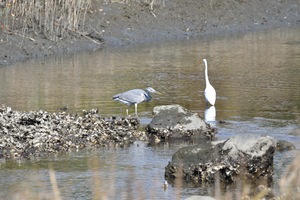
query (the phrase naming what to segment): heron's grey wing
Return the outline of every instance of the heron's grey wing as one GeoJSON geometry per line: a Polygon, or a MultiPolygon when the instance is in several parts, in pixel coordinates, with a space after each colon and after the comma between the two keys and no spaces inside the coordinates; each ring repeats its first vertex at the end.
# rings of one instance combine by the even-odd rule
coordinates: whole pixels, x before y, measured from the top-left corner
{"type": "Polygon", "coordinates": [[[146,96],[144,95],[148,94],[143,90],[139,89],[132,89],[134,90],[130,90],[119,95],[119,98],[127,102],[130,102],[130,104],[139,103],[140,103],[146,100],[146,96]]]}
{"type": "Polygon", "coordinates": [[[129,107],[131,104],[131,103],[120,98],[120,96],[123,94],[121,93],[114,95],[112,99],[116,101],[118,101],[122,103],[127,104],[129,107]]]}

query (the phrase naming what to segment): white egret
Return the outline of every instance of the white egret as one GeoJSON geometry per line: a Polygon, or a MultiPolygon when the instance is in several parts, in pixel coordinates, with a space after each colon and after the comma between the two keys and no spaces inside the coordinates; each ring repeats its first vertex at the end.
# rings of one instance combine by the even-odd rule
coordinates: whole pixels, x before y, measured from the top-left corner
{"type": "Polygon", "coordinates": [[[204,93],[204,94],[206,101],[207,102],[214,106],[215,105],[216,97],[216,92],[212,85],[210,83],[208,77],[207,60],[205,59],[203,59],[203,61],[205,65],[205,75],[206,87],[204,93]]]}

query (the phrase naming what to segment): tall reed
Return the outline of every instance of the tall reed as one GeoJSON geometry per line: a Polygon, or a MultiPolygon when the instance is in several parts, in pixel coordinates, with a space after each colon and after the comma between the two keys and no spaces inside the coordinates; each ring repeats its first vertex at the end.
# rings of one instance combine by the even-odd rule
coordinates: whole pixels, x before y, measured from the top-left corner
{"type": "Polygon", "coordinates": [[[6,0],[3,10],[0,14],[3,19],[3,23],[2,26],[9,30],[13,31],[18,21],[18,26],[22,25],[23,34],[29,31],[34,31],[35,34],[42,34],[48,39],[55,41],[59,39],[67,36],[70,31],[78,32],[84,30],[79,30],[79,27],[84,27],[84,24],[87,11],[91,4],[91,0],[6,0]]]}
{"type": "MultiPolygon", "coordinates": [[[[87,12],[91,5],[91,0],[7,0],[1,4],[0,15],[2,29],[9,31],[18,31],[21,27],[22,32],[17,34],[24,36],[29,32],[33,33],[37,35],[41,35],[50,40],[55,41],[66,37],[71,32],[84,33],[84,25],[87,12]]],[[[156,7],[165,7],[165,0],[109,0],[113,2],[148,4],[151,11],[156,7]]]]}

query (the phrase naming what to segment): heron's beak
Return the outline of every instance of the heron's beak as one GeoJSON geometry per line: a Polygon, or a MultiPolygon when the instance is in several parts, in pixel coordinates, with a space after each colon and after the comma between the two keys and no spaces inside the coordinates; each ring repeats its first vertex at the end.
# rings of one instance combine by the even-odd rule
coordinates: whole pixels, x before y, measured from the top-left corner
{"type": "Polygon", "coordinates": [[[162,93],[157,91],[154,93],[160,94],[160,95],[164,93],[162,93]]]}

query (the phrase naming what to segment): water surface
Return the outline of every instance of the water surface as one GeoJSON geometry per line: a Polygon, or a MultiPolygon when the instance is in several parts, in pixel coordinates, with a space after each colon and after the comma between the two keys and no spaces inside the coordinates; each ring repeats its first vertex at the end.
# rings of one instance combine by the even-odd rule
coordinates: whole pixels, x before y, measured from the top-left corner
{"type": "MultiPolygon", "coordinates": [[[[211,123],[219,129],[218,139],[224,139],[239,134],[270,135],[278,139],[288,140],[297,146],[296,153],[300,148],[299,142],[300,72],[300,28],[291,28],[206,39],[202,38],[178,42],[131,46],[122,48],[112,48],[100,51],[78,55],[65,55],[49,59],[30,61],[0,68],[0,102],[15,109],[25,111],[42,109],[51,112],[56,112],[60,107],[68,106],[70,112],[80,112],[85,109],[99,108],[99,113],[107,118],[113,115],[125,115],[126,105],[111,100],[114,94],[134,88],[144,88],[150,86],[163,93],[162,95],[154,95],[153,101],[139,105],[138,110],[143,126],[151,120],[153,106],[159,105],[179,104],[204,116],[205,106],[203,92],[205,88],[203,57],[208,60],[209,75],[210,81],[217,91],[216,112],[216,121],[211,123]],[[216,123],[221,120],[228,122],[224,124],[216,123]]],[[[188,143],[171,144],[167,143],[152,147],[139,142],[129,147],[122,148],[76,151],[65,154],[23,162],[11,161],[0,164],[0,199],[8,199],[15,195],[39,194],[47,195],[53,191],[48,169],[54,169],[61,196],[65,199],[89,199],[93,197],[101,197],[130,199],[135,198],[151,199],[155,198],[164,199],[184,198],[193,195],[214,195],[216,191],[212,187],[170,186],[165,192],[162,187],[164,179],[164,168],[171,159],[172,154],[183,146],[192,145],[188,143]]],[[[276,153],[275,162],[274,188],[278,189],[278,181],[289,162],[293,159],[295,151],[276,153]]],[[[134,113],[134,108],[130,108],[130,113],[134,113]]]]}

